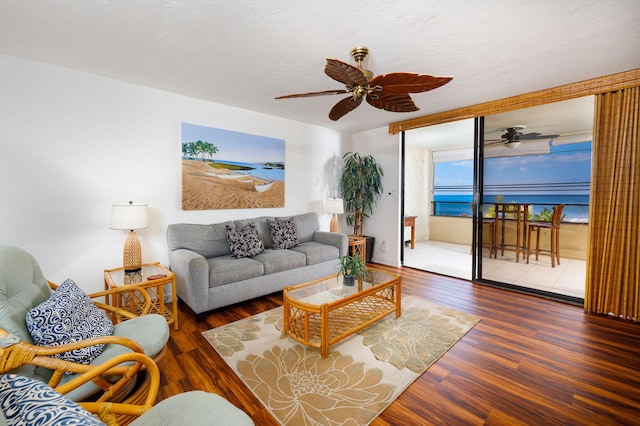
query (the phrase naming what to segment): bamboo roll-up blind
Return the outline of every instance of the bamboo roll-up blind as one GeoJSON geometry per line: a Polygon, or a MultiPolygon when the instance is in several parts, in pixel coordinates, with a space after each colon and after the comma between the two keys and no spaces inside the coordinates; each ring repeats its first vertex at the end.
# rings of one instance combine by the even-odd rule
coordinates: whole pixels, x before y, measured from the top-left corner
{"type": "Polygon", "coordinates": [[[628,71],[555,87],[479,104],[397,122],[389,124],[388,130],[391,135],[399,132],[431,125],[440,124],[475,117],[484,116],[566,100],[619,90],[640,85],[640,69],[628,71]]]}

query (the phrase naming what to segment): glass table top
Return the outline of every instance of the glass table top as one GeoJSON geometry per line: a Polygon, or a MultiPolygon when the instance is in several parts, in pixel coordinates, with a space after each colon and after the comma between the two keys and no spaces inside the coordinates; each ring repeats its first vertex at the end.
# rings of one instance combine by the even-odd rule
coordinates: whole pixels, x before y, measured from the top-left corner
{"type": "Polygon", "coordinates": [[[347,286],[343,285],[343,277],[334,275],[302,285],[292,289],[288,289],[287,294],[289,299],[316,305],[319,305],[336,301],[387,282],[396,279],[398,276],[385,271],[369,268],[360,288],[357,279],[354,286],[347,286]]]}
{"type": "Polygon", "coordinates": [[[147,264],[142,266],[140,272],[125,272],[124,268],[119,268],[109,271],[108,275],[115,285],[119,286],[139,283],[147,281],[149,276],[161,274],[167,275],[167,270],[156,264],[147,264]]]}

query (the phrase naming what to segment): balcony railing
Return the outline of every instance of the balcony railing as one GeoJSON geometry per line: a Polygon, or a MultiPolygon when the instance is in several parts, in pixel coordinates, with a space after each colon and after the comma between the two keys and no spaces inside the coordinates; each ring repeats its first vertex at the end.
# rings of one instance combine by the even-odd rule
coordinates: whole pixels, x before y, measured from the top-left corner
{"type": "MultiPolygon", "coordinates": [[[[461,217],[472,217],[472,208],[470,202],[442,201],[431,201],[431,215],[436,216],[461,217]]],[[[588,223],[588,214],[589,204],[581,203],[561,203],[565,205],[563,212],[563,222],[578,223],[588,223]]],[[[530,207],[529,219],[543,211],[545,208],[552,211],[554,204],[536,203],[528,203],[530,207]]],[[[493,204],[489,203],[484,205],[484,209],[488,209],[493,204]]]]}

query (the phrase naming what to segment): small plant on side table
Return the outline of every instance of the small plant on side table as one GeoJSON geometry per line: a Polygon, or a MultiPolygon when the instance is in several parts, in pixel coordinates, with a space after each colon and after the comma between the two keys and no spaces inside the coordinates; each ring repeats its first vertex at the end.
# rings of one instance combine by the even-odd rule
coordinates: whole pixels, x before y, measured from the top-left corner
{"type": "Polygon", "coordinates": [[[337,278],[341,275],[343,276],[343,284],[347,286],[354,286],[356,278],[361,279],[364,277],[367,271],[365,262],[358,253],[354,256],[350,256],[346,255],[341,257],[337,266],[338,271],[337,278]]]}

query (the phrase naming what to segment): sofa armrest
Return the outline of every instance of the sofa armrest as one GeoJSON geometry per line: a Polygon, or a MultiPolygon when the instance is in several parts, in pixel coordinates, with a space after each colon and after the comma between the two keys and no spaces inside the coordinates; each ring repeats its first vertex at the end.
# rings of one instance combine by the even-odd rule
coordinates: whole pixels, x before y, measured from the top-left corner
{"type": "Polygon", "coordinates": [[[337,247],[339,251],[339,256],[343,256],[347,254],[348,250],[348,236],[345,234],[323,231],[315,231],[313,235],[313,241],[337,247]]]}
{"type": "Polygon", "coordinates": [[[208,302],[209,274],[209,265],[204,257],[192,251],[185,249],[169,250],[169,261],[172,272],[176,274],[176,290],[178,297],[184,301],[195,313],[200,313],[207,310],[208,302]]]}

